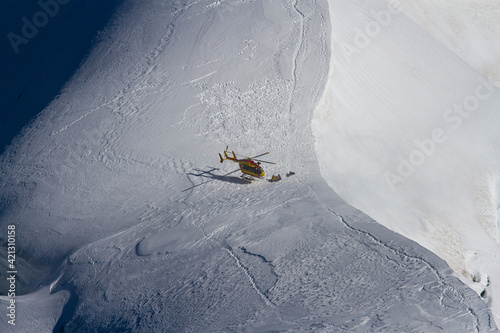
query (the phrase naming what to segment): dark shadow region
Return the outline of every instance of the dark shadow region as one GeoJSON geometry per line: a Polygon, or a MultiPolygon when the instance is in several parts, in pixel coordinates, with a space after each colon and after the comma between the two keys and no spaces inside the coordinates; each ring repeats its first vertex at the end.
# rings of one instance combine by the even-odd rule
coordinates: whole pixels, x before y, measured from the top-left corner
{"type": "Polygon", "coordinates": [[[53,329],[53,333],[72,332],[78,331],[78,325],[72,322],[71,321],[75,311],[78,304],[79,298],[77,294],[75,285],[72,282],[68,284],[59,288],[55,291],[64,290],[68,290],[70,293],[70,297],[68,301],[64,307],[62,313],[53,329]]]}
{"type": "Polygon", "coordinates": [[[182,192],[188,191],[200,186],[201,186],[213,181],[221,181],[239,184],[247,184],[251,183],[251,180],[245,179],[240,177],[232,176],[228,176],[240,171],[240,168],[223,175],[218,175],[213,172],[221,169],[217,168],[211,167],[206,167],[206,170],[194,169],[197,173],[192,172],[187,174],[188,176],[192,176],[204,178],[209,179],[183,190],[182,192]]]}
{"type": "Polygon", "coordinates": [[[28,1],[8,0],[4,5],[0,14],[0,75],[0,144],[0,153],[4,152],[7,147],[23,128],[53,100],[57,97],[65,84],[71,77],[91,50],[98,32],[105,28],[116,10],[126,0],[110,0],[106,1],[94,0],[50,0],[28,1]]]}

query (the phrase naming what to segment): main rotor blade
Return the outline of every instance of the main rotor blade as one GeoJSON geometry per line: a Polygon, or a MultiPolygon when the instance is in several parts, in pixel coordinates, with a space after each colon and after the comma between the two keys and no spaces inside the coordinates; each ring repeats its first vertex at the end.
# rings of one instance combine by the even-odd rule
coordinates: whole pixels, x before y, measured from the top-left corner
{"type": "Polygon", "coordinates": [[[270,152],[267,152],[263,153],[259,155],[252,157],[250,158],[252,159],[263,156],[269,154],[270,154],[270,152]]]}
{"type": "MultiPolygon", "coordinates": [[[[273,162],[266,161],[255,159],[256,158],[269,154],[270,154],[270,152],[266,152],[261,154],[260,154],[249,158],[249,159],[260,162],[272,164],[277,164],[273,162]]],[[[246,155],[238,154],[240,153],[235,153],[236,155],[242,157],[246,155]]],[[[247,154],[246,156],[248,156],[247,154]]]]}
{"type": "Polygon", "coordinates": [[[254,159],[252,158],[253,161],[256,161],[264,163],[272,164],[276,164],[277,163],[266,161],[261,160],[257,159],[254,159]]]}

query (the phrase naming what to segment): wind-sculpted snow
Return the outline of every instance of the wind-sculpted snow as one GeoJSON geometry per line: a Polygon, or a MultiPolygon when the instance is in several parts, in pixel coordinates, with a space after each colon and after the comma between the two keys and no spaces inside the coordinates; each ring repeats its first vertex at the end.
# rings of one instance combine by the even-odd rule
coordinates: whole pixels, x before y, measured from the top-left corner
{"type": "MultiPolygon", "coordinates": [[[[372,1],[368,2],[337,1],[331,0],[330,5],[333,53],[330,62],[330,72],[322,100],[318,106],[313,124],[317,150],[322,173],[329,184],[348,202],[391,229],[418,242],[444,259],[459,277],[482,296],[496,316],[500,316],[500,290],[496,282],[500,277],[497,254],[500,250],[498,222],[498,184],[500,166],[498,136],[500,93],[491,82],[406,17],[402,12],[411,12],[403,2],[372,1]]],[[[477,29],[457,24],[471,34],[477,29]]],[[[477,45],[477,50],[468,51],[482,53],[481,47],[477,45]]],[[[445,32],[440,31],[441,40],[447,36],[445,32]]],[[[451,40],[456,40],[456,35],[450,32],[451,40]]]]}
{"type": "MultiPolygon", "coordinates": [[[[40,280],[27,282],[26,295],[19,297],[18,327],[10,327],[1,313],[2,331],[107,332],[180,332],[281,331],[358,332],[415,331],[484,332],[497,330],[482,299],[454,276],[445,262],[415,243],[388,230],[341,200],[321,177],[311,127],[313,113],[328,78],[331,22],[326,1],[240,1],[180,1],[128,0],[100,34],[92,51],[58,97],[32,121],[1,159],[0,225],[16,224],[19,250],[26,261],[45,264],[40,280]],[[237,164],[219,163],[218,155],[227,145],[238,154],[252,156],[271,151],[267,157],[277,165],[263,164],[267,177],[251,182],[240,178],[237,164]],[[283,175],[280,182],[267,182],[273,173],[283,175]]],[[[344,155],[328,166],[341,165],[344,155]]],[[[10,300],[0,296],[1,308],[10,300]]]]}
{"type": "Polygon", "coordinates": [[[182,224],[177,226],[160,231],[153,234],[149,235],[138,243],[136,248],[138,256],[144,256],[158,254],[165,254],[180,251],[188,247],[194,246],[194,243],[201,238],[201,234],[198,229],[188,226],[183,226],[182,224]]]}

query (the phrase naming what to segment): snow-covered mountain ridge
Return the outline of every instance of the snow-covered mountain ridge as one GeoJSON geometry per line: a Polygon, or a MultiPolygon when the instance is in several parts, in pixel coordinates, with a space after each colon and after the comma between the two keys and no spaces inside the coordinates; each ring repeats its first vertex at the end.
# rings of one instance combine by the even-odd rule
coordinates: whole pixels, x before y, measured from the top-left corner
{"type": "MultiPolygon", "coordinates": [[[[456,278],[446,263],[414,242],[392,232],[344,202],[323,180],[318,159],[338,145],[319,151],[310,126],[329,78],[329,68],[336,51],[336,8],[347,18],[354,8],[337,1],[178,1],[172,2],[128,0],[116,7],[107,27],[101,30],[77,71],[43,111],[29,123],[0,157],[0,225],[16,225],[18,276],[16,306],[16,326],[9,325],[6,316],[0,316],[5,331],[24,332],[94,332],[127,331],[135,332],[308,331],[338,332],[433,331],[497,331],[484,300],[456,278]],[[271,150],[270,159],[279,164],[264,167],[268,175],[280,173],[284,179],[277,183],[258,181],[249,183],[239,178],[236,165],[220,164],[218,155],[227,145],[245,157],[271,150]]],[[[42,71],[32,72],[37,83],[53,80],[42,71]]],[[[20,111],[27,100],[8,101],[20,111]]],[[[10,302],[9,296],[0,296],[2,308],[10,302]]],[[[7,265],[4,261],[0,274],[5,274],[7,265]]],[[[37,90],[32,85],[24,94],[37,90]]]]}
{"type": "MultiPolygon", "coordinates": [[[[495,55],[492,60],[488,56],[477,69],[483,71],[497,65],[499,53],[482,44],[471,45],[475,31],[481,31],[476,41],[488,36],[491,26],[462,21],[451,27],[436,32],[431,25],[425,27],[440,37],[439,42],[403,14],[414,13],[413,17],[419,17],[406,2],[397,2],[397,8],[383,1],[360,2],[332,1],[330,7],[333,29],[333,54],[330,60],[330,73],[324,95],[313,121],[317,149],[323,176],[339,195],[389,228],[412,239],[445,259],[461,279],[479,293],[492,308],[494,313],[499,313],[497,277],[500,271],[496,264],[499,247],[498,210],[499,171],[497,125],[500,120],[497,110],[500,100],[499,90],[486,78],[464,61],[473,53],[495,55]],[[471,34],[452,50],[440,43],[447,39],[449,44],[458,43],[457,31],[471,34]],[[465,54],[459,54],[464,49],[469,51],[465,54]]],[[[444,14],[441,26],[449,21],[444,14]]],[[[439,10],[432,17],[437,22],[439,10]]]]}

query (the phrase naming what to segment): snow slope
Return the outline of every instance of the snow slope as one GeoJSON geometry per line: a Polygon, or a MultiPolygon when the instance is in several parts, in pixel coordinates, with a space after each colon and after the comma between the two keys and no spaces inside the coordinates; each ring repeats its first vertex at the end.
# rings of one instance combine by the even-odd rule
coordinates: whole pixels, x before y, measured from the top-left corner
{"type": "MultiPolygon", "coordinates": [[[[389,228],[416,241],[445,260],[460,278],[480,294],[491,307],[496,317],[500,316],[500,286],[497,281],[500,277],[497,254],[500,250],[498,222],[500,161],[497,129],[500,119],[497,109],[500,104],[500,94],[497,88],[462,59],[405,16],[402,12],[412,12],[404,2],[395,7],[383,1],[360,2],[339,0],[330,2],[333,53],[330,62],[329,79],[313,122],[317,142],[316,147],[323,176],[341,197],[389,228]]],[[[458,25],[468,37],[455,51],[459,52],[474,41],[479,42],[488,34],[480,34],[457,15],[451,17],[460,22],[448,28],[452,30],[458,25]]],[[[484,46],[470,48],[463,58],[470,59],[472,53],[482,55],[499,53],[484,46]]],[[[440,24],[438,11],[429,20],[440,24]]],[[[460,38],[455,34],[446,40],[452,44],[460,38]]],[[[450,35],[443,28],[440,36],[443,40],[450,35]]],[[[487,71],[487,66],[478,66],[478,70],[487,71]]],[[[489,27],[479,27],[487,31],[489,27]]]]}
{"type": "MultiPolygon", "coordinates": [[[[129,0],[119,7],[106,29],[100,32],[92,50],[58,96],[27,126],[0,158],[0,225],[17,225],[19,291],[16,327],[8,325],[5,316],[0,316],[3,331],[12,332],[88,332],[129,331],[133,332],[310,331],[332,332],[433,331],[472,332],[497,331],[489,310],[480,297],[453,275],[446,263],[414,242],[389,231],[339,198],[321,177],[310,124],[328,78],[331,27],[336,25],[325,1],[179,1],[129,0]],[[217,156],[227,145],[238,153],[253,155],[270,150],[269,159],[279,163],[265,168],[268,175],[293,171],[297,174],[274,184],[264,180],[248,183],[240,178],[234,164],[220,164],[217,156]]],[[[0,296],[1,308],[6,306],[9,297],[0,296]]],[[[0,274],[6,273],[6,262],[2,260],[0,274]]]]}
{"type": "Polygon", "coordinates": [[[425,0],[417,2],[402,0],[399,9],[407,16],[414,21],[479,72],[498,87],[500,83],[500,48],[498,31],[500,31],[500,3],[493,0],[478,1],[468,0],[452,1],[454,2],[425,0]]]}
{"type": "Polygon", "coordinates": [[[66,82],[74,73],[85,58],[98,33],[110,18],[114,9],[123,1],[113,0],[104,2],[94,0],[84,1],[33,1],[23,2],[9,0],[4,2],[5,8],[0,14],[0,31],[2,35],[0,46],[2,50],[0,57],[0,71],[2,75],[0,86],[0,152],[3,152],[5,148],[27,123],[52,101],[66,82]]]}

